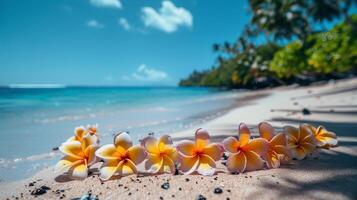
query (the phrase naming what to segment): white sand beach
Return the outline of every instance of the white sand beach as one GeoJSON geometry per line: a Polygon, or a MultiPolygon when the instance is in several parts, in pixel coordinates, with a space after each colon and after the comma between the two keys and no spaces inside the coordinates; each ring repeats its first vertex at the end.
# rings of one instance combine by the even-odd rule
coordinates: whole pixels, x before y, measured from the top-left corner
{"type": "MultiPolygon", "coordinates": [[[[10,183],[0,183],[0,199],[77,199],[88,193],[99,199],[196,199],[204,197],[210,199],[357,199],[357,138],[357,78],[326,82],[304,87],[290,86],[249,92],[243,99],[237,99],[238,104],[244,100],[245,103],[229,111],[225,114],[217,118],[202,124],[197,129],[201,127],[207,129],[214,140],[219,142],[228,135],[238,135],[238,123],[245,122],[251,129],[253,136],[257,136],[257,123],[264,121],[270,122],[279,131],[285,125],[292,125],[296,126],[300,123],[309,123],[315,125],[323,125],[329,130],[334,132],[338,135],[339,146],[330,150],[322,150],[318,158],[310,158],[300,161],[294,161],[278,169],[262,170],[244,173],[236,175],[226,173],[225,166],[219,162],[217,175],[209,177],[198,175],[150,175],[142,173],[112,180],[102,183],[94,171],[92,175],[83,181],[72,181],[65,177],[55,174],[52,167],[40,172],[29,179],[10,183]],[[45,194],[35,196],[30,193],[41,186],[46,186],[50,188],[45,194]],[[165,182],[169,182],[169,188],[164,189],[160,186],[165,182]],[[221,188],[223,193],[214,193],[215,188],[221,188]],[[254,98],[257,96],[265,96],[260,98],[254,98]],[[302,109],[306,109],[304,115],[302,109]]],[[[171,134],[175,141],[185,138],[192,138],[195,130],[191,129],[171,134]]]]}

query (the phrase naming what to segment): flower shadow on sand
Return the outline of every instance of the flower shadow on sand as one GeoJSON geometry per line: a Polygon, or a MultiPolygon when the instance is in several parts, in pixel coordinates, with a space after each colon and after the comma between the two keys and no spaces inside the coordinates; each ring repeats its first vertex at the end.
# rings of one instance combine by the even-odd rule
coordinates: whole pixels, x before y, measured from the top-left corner
{"type": "MultiPolygon", "coordinates": [[[[283,197],[287,199],[292,198],[299,198],[303,194],[306,198],[313,199],[319,198],[332,199],[331,194],[338,195],[339,198],[348,199],[357,199],[357,191],[355,188],[357,184],[357,145],[356,136],[357,124],[353,123],[337,123],[322,121],[310,121],[306,120],[302,121],[280,118],[278,119],[273,119],[276,121],[292,123],[307,123],[315,125],[322,125],[337,133],[339,138],[339,147],[344,149],[343,153],[339,148],[321,151],[319,159],[312,159],[299,161],[292,165],[287,165],[283,167],[284,173],[278,176],[278,181],[284,184],[276,184],[276,182],[262,180],[262,182],[259,186],[275,192],[277,196],[283,197]],[[300,174],[304,175],[305,172],[307,176],[311,175],[309,181],[305,181],[296,174],[300,174]]],[[[253,199],[260,196],[262,194],[254,193],[248,197],[253,199]]]]}

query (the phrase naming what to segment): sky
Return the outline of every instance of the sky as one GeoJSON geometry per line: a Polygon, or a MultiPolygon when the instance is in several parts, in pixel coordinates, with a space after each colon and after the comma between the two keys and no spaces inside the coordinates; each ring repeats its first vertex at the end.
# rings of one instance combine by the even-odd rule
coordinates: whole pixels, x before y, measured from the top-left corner
{"type": "Polygon", "coordinates": [[[41,0],[0,0],[0,85],[19,84],[53,84],[76,85],[123,85],[127,86],[160,85],[176,85],[180,79],[185,77],[194,70],[210,69],[215,63],[217,55],[212,51],[212,44],[228,41],[234,41],[241,32],[244,26],[250,20],[247,1],[228,0],[222,1],[216,0],[189,0],[41,0]]]}

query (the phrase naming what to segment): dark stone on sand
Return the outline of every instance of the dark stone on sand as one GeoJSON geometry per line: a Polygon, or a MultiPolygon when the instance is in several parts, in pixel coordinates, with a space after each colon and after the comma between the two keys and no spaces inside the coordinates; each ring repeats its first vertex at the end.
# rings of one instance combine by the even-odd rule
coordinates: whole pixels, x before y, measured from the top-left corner
{"type": "Polygon", "coordinates": [[[53,147],[52,150],[54,151],[58,151],[59,149],[59,147],[53,147]]]}
{"type": "Polygon", "coordinates": [[[228,155],[224,153],[222,157],[225,161],[226,160],[228,159],[228,155]]]}
{"type": "Polygon", "coordinates": [[[220,194],[224,192],[223,191],[221,188],[217,187],[214,189],[214,193],[216,194],[220,194]]]}
{"type": "Polygon", "coordinates": [[[204,196],[200,194],[201,195],[197,195],[199,196],[195,199],[198,200],[206,200],[206,196],[205,198],[204,196]]]}
{"type": "Polygon", "coordinates": [[[191,180],[189,178],[185,178],[186,183],[187,182],[191,180]]]}
{"type": "Polygon", "coordinates": [[[166,190],[170,188],[170,184],[167,182],[163,183],[163,185],[162,183],[161,188],[166,190]]]}
{"type": "Polygon", "coordinates": [[[311,111],[309,109],[305,108],[304,107],[302,111],[303,115],[310,115],[311,113],[311,111]]]}
{"type": "Polygon", "coordinates": [[[47,191],[47,190],[41,188],[38,188],[34,189],[31,193],[31,195],[36,195],[36,196],[45,194],[47,191]]]}
{"type": "Polygon", "coordinates": [[[41,189],[47,190],[51,190],[51,188],[44,185],[45,186],[41,186],[41,189]]]}
{"type": "Polygon", "coordinates": [[[32,182],[28,184],[29,187],[34,186],[34,183],[32,182]]]}
{"type": "Polygon", "coordinates": [[[179,170],[177,165],[175,165],[175,171],[174,175],[179,175],[179,170]]]}

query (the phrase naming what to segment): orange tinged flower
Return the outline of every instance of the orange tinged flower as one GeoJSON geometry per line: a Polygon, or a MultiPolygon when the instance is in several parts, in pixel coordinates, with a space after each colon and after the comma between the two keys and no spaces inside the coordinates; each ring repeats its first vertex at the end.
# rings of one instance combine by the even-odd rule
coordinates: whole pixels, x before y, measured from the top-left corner
{"type": "Polygon", "coordinates": [[[94,124],[96,125],[88,125],[87,128],[87,132],[91,135],[97,135],[98,124],[94,124]]]}
{"type": "Polygon", "coordinates": [[[264,165],[264,160],[260,157],[266,155],[268,147],[268,141],[263,138],[250,139],[250,132],[247,126],[242,122],[239,127],[239,140],[234,137],[228,137],[223,141],[224,147],[229,153],[229,156],[227,162],[227,168],[229,172],[234,173],[240,173],[246,171],[251,171],[255,170],[262,169],[264,165]]]}
{"type": "Polygon", "coordinates": [[[140,164],[146,157],[146,153],[144,148],[138,145],[134,146],[130,137],[128,133],[124,132],[115,136],[114,140],[114,144],[105,145],[100,148],[96,151],[96,156],[104,160],[105,161],[103,165],[100,170],[100,177],[102,180],[106,180],[110,179],[113,175],[117,173],[121,176],[137,173],[136,165],[140,164]]]}
{"type": "Polygon", "coordinates": [[[172,141],[171,137],[167,135],[162,135],[158,141],[155,137],[150,136],[142,140],[142,146],[145,148],[148,155],[145,164],[145,169],[149,171],[151,173],[175,173],[175,162],[177,158],[177,153],[176,148],[172,147],[172,141]]]}
{"type": "Polygon", "coordinates": [[[74,131],[74,136],[68,139],[67,141],[81,141],[87,134],[92,135],[98,136],[97,131],[97,125],[88,125],[87,128],[86,128],[82,126],[76,127],[74,131]]]}
{"type": "Polygon", "coordinates": [[[314,138],[315,138],[317,147],[328,149],[331,147],[336,147],[338,144],[338,142],[336,134],[327,130],[322,126],[318,126],[316,129],[313,125],[307,124],[305,125],[310,129],[313,134],[314,138]]]}
{"type": "Polygon", "coordinates": [[[223,148],[219,144],[215,143],[210,143],[210,138],[208,132],[202,129],[198,129],[195,134],[195,141],[186,140],[179,143],[177,147],[179,158],[178,158],[180,165],[180,170],[185,174],[191,174],[196,171],[202,175],[206,175],[210,176],[215,173],[216,165],[216,161],[220,160],[223,154],[223,148]]]}
{"type": "Polygon", "coordinates": [[[288,146],[287,148],[286,135],[283,133],[279,133],[275,135],[275,130],[269,123],[263,122],[258,125],[260,136],[268,141],[268,148],[267,153],[263,156],[266,161],[267,167],[270,168],[277,168],[280,166],[281,162],[287,162],[290,160],[291,156],[290,152],[288,146]]]}
{"type": "Polygon", "coordinates": [[[292,157],[297,159],[300,160],[304,159],[309,154],[313,153],[316,147],[316,143],[313,135],[309,127],[305,125],[300,125],[299,129],[296,128],[291,126],[285,126],[284,129],[288,139],[288,141],[287,139],[288,145],[287,145],[290,150],[292,154],[292,157]]]}
{"type": "Polygon", "coordinates": [[[83,138],[87,133],[86,129],[82,126],[78,126],[80,127],[76,127],[74,131],[74,136],[69,138],[67,141],[81,141],[83,138]]]}
{"type": "Polygon", "coordinates": [[[83,179],[87,177],[88,173],[88,168],[97,161],[95,154],[95,152],[98,148],[98,142],[97,137],[88,135],[83,137],[80,142],[76,140],[72,141],[68,141],[62,144],[59,148],[60,151],[66,155],[57,163],[55,167],[56,171],[68,173],[73,179],[83,179]]]}

